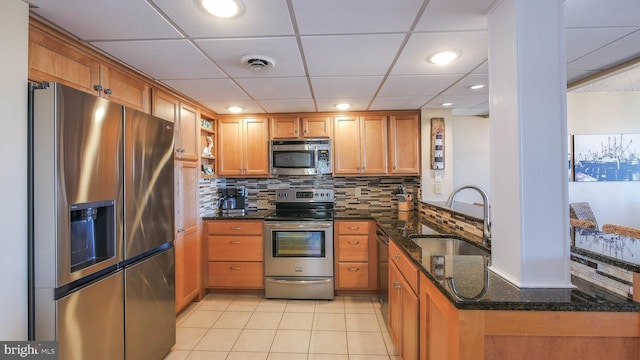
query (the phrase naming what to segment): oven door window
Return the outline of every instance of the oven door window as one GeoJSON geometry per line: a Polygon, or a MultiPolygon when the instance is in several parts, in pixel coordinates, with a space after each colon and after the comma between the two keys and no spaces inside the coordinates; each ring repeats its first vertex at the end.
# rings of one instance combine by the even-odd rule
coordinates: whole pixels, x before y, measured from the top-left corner
{"type": "Polygon", "coordinates": [[[317,231],[272,231],[273,251],[273,257],[302,257],[321,258],[325,257],[325,232],[321,230],[317,231]]]}
{"type": "Polygon", "coordinates": [[[315,154],[314,150],[287,150],[285,151],[277,150],[272,151],[272,157],[273,167],[278,168],[302,169],[311,168],[315,168],[315,154]]]}

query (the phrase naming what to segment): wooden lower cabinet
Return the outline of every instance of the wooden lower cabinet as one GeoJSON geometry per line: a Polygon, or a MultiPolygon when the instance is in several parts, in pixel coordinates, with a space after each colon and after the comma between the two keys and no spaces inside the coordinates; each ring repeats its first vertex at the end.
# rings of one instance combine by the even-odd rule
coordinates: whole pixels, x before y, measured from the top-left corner
{"type": "Polygon", "coordinates": [[[528,311],[472,310],[459,310],[437,289],[425,275],[421,273],[420,284],[420,359],[590,359],[618,359],[623,360],[640,359],[640,313],[600,312],[528,311]]]}
{"type": "Polygon", "coordinates": [[[207,276],[206,287],[216,289],[264,289],[263,242],[263,220],[211,220],[205,222],[206,231],[207,261],[207,276]]]}
{"type": "Polygon", "coordinates": [[[417,288],[412,287],[411,282],[414,276],[417,276],[417,268],[410,264],[413,268],[409,268],[406,274],[400,270],[406,266],[398,263],[403,262],[404,258],[395,256],[398,250],[391,242],[389,249],[390,258],[389,269],[389,331],[399,357],[399,359],[410,360],[418,359],[419,349],[419,300],[416,292],[417,288]]]}
{"type": "Polygon", "coordinates": [[[336,290],[377,290],[377,251],[375,238],[373,238],[375,229],[375,223],[365,220],[350,221],[352,220],[336,220],[334,223],[334,241],[336,290]]]}

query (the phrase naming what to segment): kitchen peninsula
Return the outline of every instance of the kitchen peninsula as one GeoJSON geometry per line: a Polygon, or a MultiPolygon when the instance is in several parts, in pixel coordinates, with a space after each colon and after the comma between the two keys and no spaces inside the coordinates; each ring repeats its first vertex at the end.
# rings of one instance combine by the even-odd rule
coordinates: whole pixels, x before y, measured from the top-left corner
{"type": "MultiPolygon", "coordinates": [[[[373,219],[392,241],[391,248],[400,250],[398,256],[408,259],[417,271],[418,282],[417,287],[419,321],[414,334],[420,340],[413,346],[419,347],[420,359],[463,359],[482,358],[491,359],[512,358],[516,359],[537,358],[553,359],[568,358],[594,359],[605,357],[620,359],[637,359],[640,355],[640,304],[576,277],[571,278],[575,289],[520,289],[485,268],[485,262],[477,256],[461,255],[444,256],[444,265],[429,256],[424,256],[421,248],[411,239],[412,235],[437,232],[450,233],[447,228],[426,218],[425,203],[420,203],[420,209],[398,217],[398,212],[352,210],[336,211],[335,220],[373,219]],[[455,292],[446,277],[454,278],[455,292]]],[[[203,219],[211,223],[220,217],[208,216],[203,219]]],[[[255,221],[255,215],[250,212],[246,217],[255,221]]],[[[238,221],[243,221],[241,217],[233,217],[238,221]]],[[[395,255],[391,249],[390,258],[395,255]]]]}

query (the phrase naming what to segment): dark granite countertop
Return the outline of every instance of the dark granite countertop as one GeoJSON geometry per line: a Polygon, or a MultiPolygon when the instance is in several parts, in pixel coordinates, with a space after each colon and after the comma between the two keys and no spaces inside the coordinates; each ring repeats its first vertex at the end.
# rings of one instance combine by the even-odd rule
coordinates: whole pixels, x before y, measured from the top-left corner
{"type": "MultiPolygon", "coordinates": [[[[410,256],[419,269],[458,309],[471,310],[578,311],[626,312],[640,311],[640,304],[603,288],[576,277],[572,277],[572,282],[575,288],[569,289],[526,289],[517,287],[486,268],[484,256],[475,255],[454,255],[443,257],[423,256],[422,249],[408,236],[418,234],[445,234],[446,230],[435,223],[426,222],[420,219],[417,212],[399,212],[394,210],[380,211],[356,210],[335,211],[335,220],[358,219],[375,219],[383,231],[410,256]],[[453,278],[457,294],[452,289],[450,283],[444,280],[447,276],[453,278]]],[[[204,220],[230,219],[262,219],[273,210],[250,211],[242,215],[211,214],[203,217],[204,220]]]]}

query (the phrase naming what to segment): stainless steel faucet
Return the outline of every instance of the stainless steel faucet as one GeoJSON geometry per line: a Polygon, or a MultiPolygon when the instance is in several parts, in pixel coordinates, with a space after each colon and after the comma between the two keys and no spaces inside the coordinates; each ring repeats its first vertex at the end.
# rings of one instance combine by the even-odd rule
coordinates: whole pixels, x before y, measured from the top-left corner
{"type": "Polygon", "coordinates": [[[489,210],[489,203],[487,194],[483,190],[477,186],[473,185],[463,185],[454,189],[448,198],[445,205],[450,208],[453,206],[457,193],[465,189],[471,189],[475,190],[482,196],[483,202],[483,235],[482,239],[483,245],[489,247],[491,239],[491,226],[489,210]]]}

